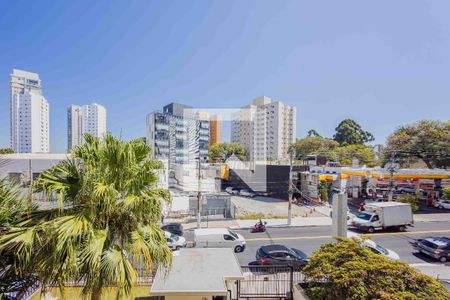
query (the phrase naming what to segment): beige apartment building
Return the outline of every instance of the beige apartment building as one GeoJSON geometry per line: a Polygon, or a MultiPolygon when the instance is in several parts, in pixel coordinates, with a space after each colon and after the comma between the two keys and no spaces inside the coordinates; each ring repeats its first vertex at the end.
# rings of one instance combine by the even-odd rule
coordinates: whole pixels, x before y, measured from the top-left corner
{"type": "Polygon", "coordinates": [[[247,150],[252,161],[280,160],[284,160],[288,159],[288,149],[291,144],[295,142],[296,130],[296,108],[285,104],[279,101],[273,101],[268,97],[262,96],[253,100],[252,104],[243,107],[233,115],[231,125],[231,142],[240,144],[247,150]]]}

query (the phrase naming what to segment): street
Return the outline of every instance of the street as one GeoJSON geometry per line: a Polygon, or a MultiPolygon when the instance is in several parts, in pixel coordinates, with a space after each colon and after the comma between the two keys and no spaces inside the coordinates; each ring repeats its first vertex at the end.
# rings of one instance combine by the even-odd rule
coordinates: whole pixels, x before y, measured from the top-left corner
{"type": "MultiPolygon", "coordinates": [[[[254,260],[256,251],[260,246],[270,244],[282,244],[291,247],[297,248],[310,255],[324,243],[332,242],[330,226],[323,226],[319,227],[301,227],[279,228],[270,228],[264,233],[251,233],[247,230],[237,230],[237,232],[243,235],[247,242],[247,247],[243,253],[238,253],[237,256],[241,264],[245,265],[254,260]]],[[[381,245],[398,253],[401,259],[409,264],[418,264],[429,263],[441,265],[442,264],[422,254],[415,252],[408,241],[429,236],[450,236],[450,221],[448,222],[440,222],[418,223],[413,227],[410,227],[407,232],[379,232],[369,235],[373,240],[381,245]]],[[[450,263],[445,264],[450,267],[450,263]]]]}

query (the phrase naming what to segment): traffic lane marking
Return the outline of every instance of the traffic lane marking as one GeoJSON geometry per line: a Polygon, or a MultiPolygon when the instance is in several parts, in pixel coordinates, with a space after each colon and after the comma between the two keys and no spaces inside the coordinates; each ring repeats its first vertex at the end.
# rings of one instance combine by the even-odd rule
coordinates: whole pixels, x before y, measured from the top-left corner
{"type": "MultiPolygon", "coordinates": [[[[254,238],[246,239],[246,241],[263,241],[284,240],[292,240],[313,239],[331,239],[334,237],[332,236],[306,236],[294,237],[290,236],[292,237],[284,237],[262,238],[254,238]]],[[[450,230],[427,230],[425,231],[401,232],[397,232],[377,233],[367,234],[367,236],[377,236],[398,235],[412,235],[416,234],[437,233],[450,233],[450,230]]]]}

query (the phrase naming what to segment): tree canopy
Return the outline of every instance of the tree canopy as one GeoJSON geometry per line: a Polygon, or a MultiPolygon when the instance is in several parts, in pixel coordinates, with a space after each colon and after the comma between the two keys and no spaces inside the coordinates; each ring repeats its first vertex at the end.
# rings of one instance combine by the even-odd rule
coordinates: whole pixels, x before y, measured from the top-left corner
{"type": "Polygon", "coordinates": [[[241,160],[244,161],[248,160],[248,155],[246,150],[241,146],[237,144],[231,143],[216,143],[211,146],[209,150],[209,160],[212,162],[221,162],[229,157],[234,154],[235,155],[241,160]]]}
{"type": "Polygon", "coordinates": [[[306,291],[311,300],[324,300],[347,299],[356,300],[379,299],[402,299],[414,300],[424,299],[445,300],[450,298],[450,292],[437,280],[421,273],[401,261],[391,261],[381,255],[373,253],[360,245],[359,241],[355,239],[338,238],[337,243],[324,244],[314,253],[306,267],[302,270],[309,280],[306,287],[306,291]]]}
{"type": "Polygon", "coordinates": [[[353,160],[353,159],[357,159],[360,165],[366,165],[372,168],[375,164],[375,152],[371,146],[356,144],[354,145],[349,145],[338,147],[336,150],[337,161],[338,161],[343,165],[351,165],[353,160]]]}
{"type": "Polygon", "coordinates": [[[389,160],[391,156],[394,156],[396,162],[403,166],[407,166],[418,161],[422,161],[426,164],[428,168],[446,168],[450,167],[450,121],[445,122],[424,120],[417,123],[401,126],[391,135],[387,138],[387,145],[383,152],[385,161],[389,160]]]}
{"type": "Polygon", "coordinates": [[[9,148],[3,148],[1,149],[0,150],[0,154],[11,154],[15,153],[13,149],[9,148]]]}
{"type": "Polygon", "coordinates": [[[307,137],[302,139],[298,140],[293,144],[291,146],[290,151],[295,150],[297,160],[298,159],[306,159],[307,155],[323,155],[333,160],[335,159],[335,152],[339,145],[337,142],[331,139],[315,136],[307,137]]]}
{"type": "Polygon", "coordinates": [[[150,159],[150,149],[141,139],[126,142],[107,134],[101,140],[89,135],[85,136],[86,143],[72,150],[73,159],[63,161],[43,173],[35,182],[35,190],[44,194],[50,202],[57,199],[58,209],[40,210],[32,213],[15,223],[0,239],[0,250],[13,250],[19,259],[15,269],[26,270],[34,266],[34,271],[43,287],[43,292],[49,286],[55,284],[63,290],[68,279],[84,281],[83,295],[100,300],[104,288],[111,285],[117,286],[117,298],[122,298],[130,294],[138,276],[137,267],[150,271],[154,267],[171,264],[172,254],[167,245],[164,234],[160,228],[162,202],[171,200],[168,191],[157,187],[158,179],[158,171],[162,166],[161,162],[150,159]]]}
{"type": "Polygon", "coordinates": [[[336,132],[333,137],[335,141],[336,141],[341,145],[346,145],[363,144],[374,140],[374,136],[368,131],[364,131],[358,123],[351,119],[345,119],[335,128],[336,132]]]}
{"type": "Polygon", "coordinates": [[[307,136],[308,137],[321,137],[321,136],[316,130],[312,129],[308,131],[307,136]]]}

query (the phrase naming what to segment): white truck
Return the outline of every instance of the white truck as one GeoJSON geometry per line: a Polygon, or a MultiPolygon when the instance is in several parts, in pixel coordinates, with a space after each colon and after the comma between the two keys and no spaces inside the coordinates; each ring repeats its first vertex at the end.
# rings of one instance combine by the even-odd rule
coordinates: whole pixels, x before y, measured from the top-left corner
{"type": "Polygon", "coordinates": [[[411,205],[407,203],[391,202],[376,202],[365,205],[365,210],[358,214],[352,221],[352,226],[365,231],[372,233],[376,230],[380,230],[390,228],[396,228],[401,231],[406,231],[406,226],[412,226],[413,222],[413,217],[411,205]]]}
{"type": "Polygon", "coordinates": [[[246,244],[246,242],[243,236],[233,231],[226,228],[207,228],[203,229],[194,229],[194,247],[201,248],[231,248],[237,253],[244,251],[246,244]]]}

